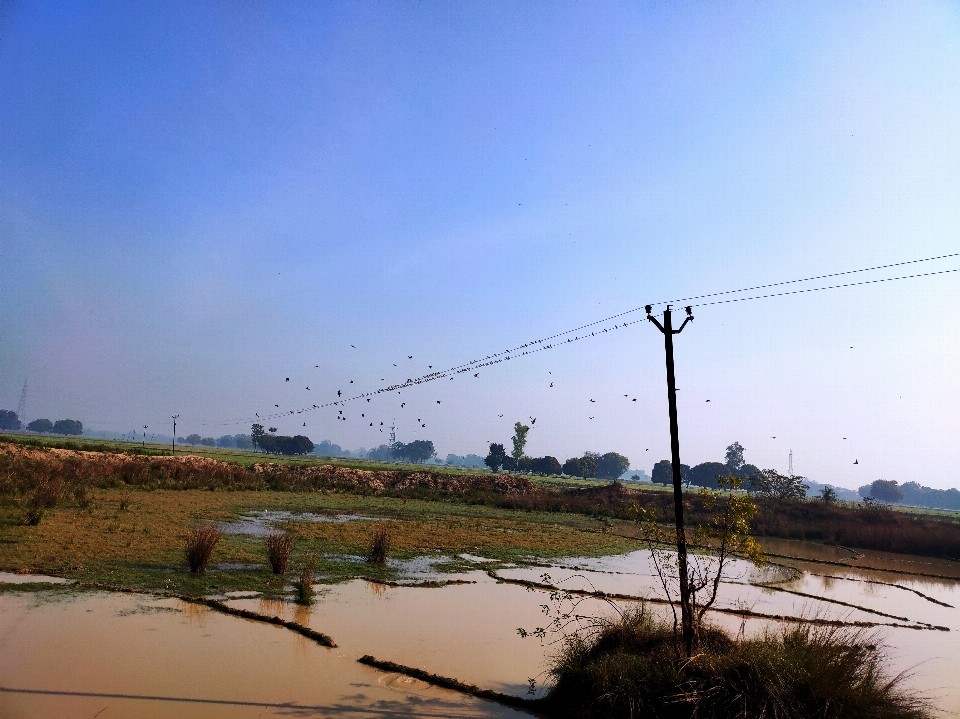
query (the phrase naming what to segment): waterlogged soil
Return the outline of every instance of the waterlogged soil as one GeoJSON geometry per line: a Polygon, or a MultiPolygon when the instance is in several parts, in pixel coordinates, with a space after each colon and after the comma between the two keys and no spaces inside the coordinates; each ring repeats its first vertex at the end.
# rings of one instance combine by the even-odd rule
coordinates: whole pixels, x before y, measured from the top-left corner
{"type": "Polygon", "coordinates": [[[209,609],[171,599],[145,598],[137,595],[92,593],[46,596],[6,593],[0,599],[0,716],[26,719],[110,717],[175,718],[235,718],[277,716],[320,717],[517,717],[523,714],[492,703],[434,687],[408,677],[383,672],[358,664],[353,651],[325,648],[284,629],[219,614],[209,609]]]}
{"type": "MultiPolygon", "coordinates": [[[[333,637],[339,647],[328,650],[288,630],[232,617],[171,599],[65,590],[0,593],[0,716],[93,716],[107,705],[118,715],[157,716],[463,716],[522,716],[514,710],[359,665],[355,660],[365,654],[516,696],[527,696],[531,677],[542,696],[552,645],[517,635],[518,626],[530,630],[549,623],[540,606],[550,604],[549,590],[532,588],[515,582],[546,582],[563,588],[661,598],[663,590],[648,551],[620,555],[549,560],[536,567],[484,562],[480,553],[465,558],[475,569],[450,576],[431,568],[431,575],[470,582],[433,588],[387,585],[358,580],[332,585],[317,584],[318,600],[311,608],[250,593],[222,597],[228,606],[296,622],[333,637]],[[25,689],[49,693],[26,694],[25,689]]],[[[717,600],[717,608],[834,621],[868,623],[887,649],[890,673],[908,672],[908,685],[930,698],[945,716],[960,716],[960,688],[955,677],[960,654],[960,581],[840,564],[843,551],[795,542],[781,553],[804,561],[780,560],[760,570],[736,561],[726,574],[717,600]]],[[[750,634],[777,628],[777,621],[711,612],[710,620],[734,633],[750,634]]],[[[942,568],[936,560],[890,555],[882,558],[887,567],[933,567],[938,575],[942,568]]],[[[611,616],[617,611],[600,598],[583,597],[578,613],[611,616]]],[[[651,603],[652,610],[668,615],[669,607],[651,603]]]]}

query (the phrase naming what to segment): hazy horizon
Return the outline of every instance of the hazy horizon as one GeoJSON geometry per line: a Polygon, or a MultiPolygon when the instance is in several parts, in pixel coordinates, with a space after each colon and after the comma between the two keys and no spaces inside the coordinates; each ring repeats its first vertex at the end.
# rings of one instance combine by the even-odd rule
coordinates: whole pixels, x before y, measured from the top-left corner
{"type": "MultiPolygon", "coordinates": [[[[91,430],[141,429],[169,434],[176,413],[178,436],[249,433],[251,418],[320,405],[444,369],[654,302],[960,252],[960,7],[948,2],[849,4],[419,3],[149,5],[12,3],[0,7],[0,267],[0,407],[15,410],[27,378],[27,418],[79,419],[91,430]]],[[[960,486],[960,330],[948,314],[958,298],[960,272],[864,286],[694,309],[696,318],[676,339],[681,456],[685,464],[722,460],[725,446],[740,441],[751,464],[785,470],[792,449],[796,474],[852,489],[881,478],[941,488],[960,486]]],[[[397,392],[269,421],[281,431],[352,447],[381,445],[394,418],[403,440],[432,439],[442,454],[485,454],[488,442],[509,443],[514,422],[536,418],[526,451],[562,459],[587,450],[621,452],[638,470],[670,456],[662,336],[648,322],[397,392]]],[[[955,257],[833,280],[829,284],[960,268],[955,257]]]]}

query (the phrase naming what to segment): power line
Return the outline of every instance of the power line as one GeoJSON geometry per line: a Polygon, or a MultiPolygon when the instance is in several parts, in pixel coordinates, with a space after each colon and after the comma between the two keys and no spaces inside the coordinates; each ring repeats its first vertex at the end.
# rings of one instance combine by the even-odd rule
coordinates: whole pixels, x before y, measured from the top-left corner
{"type": "MultiPolygon", "coordinates": [[[[457,365],[445,370],[440,370],[372,391],[308,407],[216,423],[221,426],[251,421],[278,419],[333,406],[342,406],[350,402],[408,388],[440,379],[449,378],[500,363],[620,329],[645,321],[646,317],[630,321],[617,322],[612,326],[592,330],[582,335],[568,336],[616,320],[645,309],[645,305],[558,333],[457,365]],[[554,343],[556,339],[566,337],[565,341],[554,343]]],[[[807,278],[765,284],[741,289],[705,294],[683,299],[650,303],[650,306],[663,305],[799,283],[949,258],[958,257],[960,253],[954,253],[939,256],[821,275],[807,278]]],[[[697,307],[779,297],[798,294],[954,273],[960,269],[953,269],[810,288],[699,303],[690,306],[697,307]]]]}

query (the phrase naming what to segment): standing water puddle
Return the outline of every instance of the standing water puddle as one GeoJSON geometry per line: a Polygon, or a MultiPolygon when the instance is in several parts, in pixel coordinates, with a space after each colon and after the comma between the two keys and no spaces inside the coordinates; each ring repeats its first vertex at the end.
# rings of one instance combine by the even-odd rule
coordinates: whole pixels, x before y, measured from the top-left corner
{"type": "Polygon", "coordinates": [[[347,514],[329,515],[310,513],[297,513],[286,511],[265,511],[257,511],[242,515],[237,521],[220,523],[220,528],[225,534],[242,535],[265,536],[278,529],[277,524],[287,521],[304,521],[324,523],[343,523],[351,521],[373,521],[377,518],[347,514]]]}
{"type": "MultiPolygon", "coordinates": [[[[301,623],[333,637],[339,648],[326,649],[288,630],[228,616],[170,599],[79,592],[0,593],[0,717],[90,717],[107,705],[115,714],[154,717],[209,716],[385,716],[516,717],[525,714],[357,664],[356,659],[366,654],[517,696],[526,696],[528,677],[544,685],[544,670],[553,649],[534,638],[520,639],[515,630],[547,625],[539,605],[549,604],[548,592],[497,581],[481,570],[457,576],[476,583],[435,588],[395,587],[358,580],[325,587],[310,609],[284,601],[239,597],[226,600],[229,606],[301,623]],[[60,693],[19,693],[10,689],[60,693]]],[[[889,648],[890,673],[910,672],[909,685],[927,695],[948,716],[960,716],[960,688],[955,681],[955,668],[960,658],[960,582],[904,576],[889,572],[810,563],[800,575],[774,567],[759,573],[737,563],[721,588],[718,605],[768,613],[856,621],[893,622],[877,613],[902,616],[914,627],[920,622],[948,627],[951,631],[886,627],[877,629],[889,648]],[[765,588],[755,582],[780,582],[765,588]]],[[[542,581],[544,572],[559,586],[656,597],[663,592],[645,551],[621,556],[566,561],[549,568],[502,568],[496,573],[506,580],[542,581]]],[[[735,633],[742,627],[748,634],[777,626],[773,621],[710,613],[711,621],[735,633]]],[[[614,609],[592,597],[579,606],[580,611],[611,616],[614,609]]],[[[650,605],[656,612],[670,612],[661,605],[650,605]]]]}

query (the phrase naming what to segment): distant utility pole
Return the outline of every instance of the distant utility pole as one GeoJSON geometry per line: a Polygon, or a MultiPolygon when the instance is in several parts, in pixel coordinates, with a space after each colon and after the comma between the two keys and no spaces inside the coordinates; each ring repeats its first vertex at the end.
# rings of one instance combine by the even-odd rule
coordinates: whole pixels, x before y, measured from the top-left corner
{"type": "Polygon", "coordinates": [[[143,446],[145,449],[145,432],[148,427],[149,426],[145,425],[143,427],[144,432],[143,433],[143,446]]]}
{"type": "Polygon", "coordinates": [[[672,467],[679,579],[682,637],[689,657],[692,652],[694,624],[687,560],[687,550],[683,509],[682,482],[679,446],[674,361],[673,335],[681,332],[689,321],[693,320],[692,307],[685,307],[687,316],[678,329],[673,330],[671,309],[668,304],[664,312],[662,325],[651,313],[652,305],[647,305],[645,309],[649,320],[664,334],[665,345],[672,467]]]}
{"type": "Polygon", "coordinates": [[[20,421],[25,423],[25,406],[27,390],[27,379],[25,378],[20,400],[18,405],[17,416],[20,421]]]}
{"type": "Polygon", "coordinates": [[[788,463],[788,473],[790,477],[794,477],[793,458],[793,453],[791,448],[789,452],[788,463]]]}
{"type": "Polygon", "coordinates": [[[172,455],[175,456],[176,429],[176,421],[179,415],[172,416],[173,422],[173,426],[172,449],[172,455]]]}

